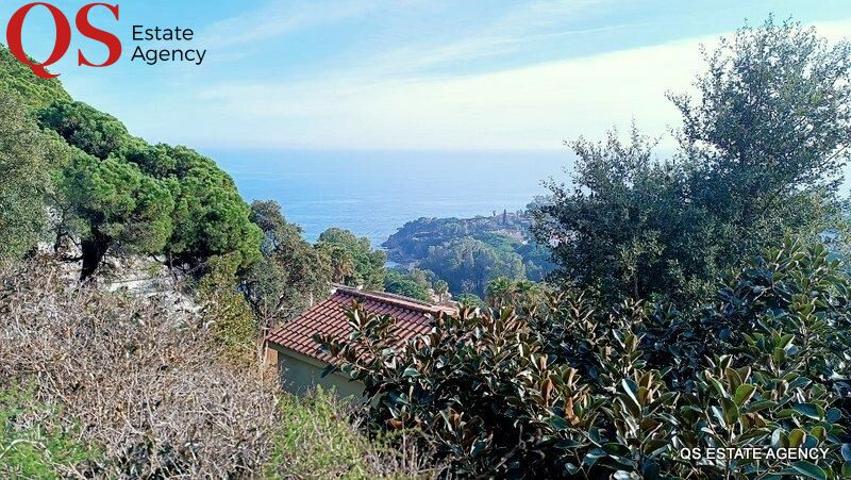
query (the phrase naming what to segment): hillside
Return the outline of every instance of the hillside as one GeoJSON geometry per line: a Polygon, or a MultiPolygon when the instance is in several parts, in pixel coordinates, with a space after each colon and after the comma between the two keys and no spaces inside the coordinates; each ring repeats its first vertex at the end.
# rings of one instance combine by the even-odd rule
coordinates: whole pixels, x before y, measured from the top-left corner
{"type": "MultiPolygon", "coordinates": [[[[11,62],[0,63],[0,389],[0,478],[457,479],[818,479],[851,478],[851,271],[847,191],[840,188],[851,152],[851,42],[830,43],[804,24],[770,18],[760,26],[745,26],[707,52],[692,92],[666,95],[683,117],[676,151],[663,154],[655,137],[634,130],[570,142],[575,158],[569,181],[546,181],[548,195],[519,212],[472,218],[423,218],[408,223],[384,244],[399,269],[387,269],[387,253],[349,231],[330,227],[311,245],[275,201],[244,202],[230,177],[212,160],[187,147],[150,143],[132,135],[120,120],[68,96],[59,83],[38,80],[11,62]],[[411,295],[426,301],[458,299],[451,309],[381,302],[374,296],[310,311],[334,283],[411,295]],[[328,377],[360,383],[350,404],[319,388],[328,377]],[[314,343],[287,342],[273,331],[298,315],[291,325],[314,343]],[[292,383],[300,397],[283,391],[281,383],[292,383]],[[151,283],[160,274],[170,281],[151,283]]],[[[398,208],[391,193],[376,189],[390,208],[398,208]]],[[[618,78],[628,79],[636,67],[628,62],[618,78]]],[[[362,188],[357,179],[340,174],[339,181],[362,188]]]]}
{"type": "Polygon", "coordinates": [[[17,61],[4,45],[0,44],[0,91],[11,91],[17,93],[21,99],[33,108],[40,108],[55,100],[70,100],[70,96],[63,88],[61,82],[57,79],[46,80],[42,79],[37,79],[29,68],[17,61]]]}
{"type": "Polygon", "coordinates": [[[332,269],[344,280],[382,282],[384,258],[347,232],[333,231],[316,248],[303,240],[299,227],[286,222],[274,202],[245,203],[230,176],[212,160],[187,147],[150,143],[132,135],[120,120],[72,98],[57,80],[38,79],[0,47],[0,217],[0,478],[323,478],[327,472],[358,472],[365,478],[429,478],[410,465],[415,453],[386,448],[362,435],[353,422],[347,406],[325,392],[300,400],[281,392],[272,369],[261,368],[257,345],[269,326],[303,310],[307,302],[326,293],[332,269]]]}
{"type": "Polygon", "coordinates": [[[471,218],[421,218],[407,223],[382,244],[387,249],[389,260],[408,267],[417,267],[429,270],[448,283],[452,292],[456,294],[470,292],[483,295],[488,282],[498,276],[516,280],[526,279],[534,281],[541,281],[552,268],[548,252],[535,244],[529,232],[533,220],[527,213],[522,212],[505,212],[487,217],[482,216],[471,218]]]}

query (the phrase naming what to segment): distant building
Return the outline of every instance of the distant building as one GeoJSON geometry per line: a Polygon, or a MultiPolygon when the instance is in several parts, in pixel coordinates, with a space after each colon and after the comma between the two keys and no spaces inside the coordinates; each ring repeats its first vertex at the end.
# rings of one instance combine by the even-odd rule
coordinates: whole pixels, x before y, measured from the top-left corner
{"type": "Polygon", "coordinates": [[[322,378],[321,374],[332,359],[319,350],[319,346],[313,338],[316,334],[329,335],[336,339],[345,340],[351,332],[346,313],[350,311],[355,302],[359,303],[367,313],[392,316],[396,322],[395,333],[402,341],[431,331],[433,319],[443,313],[455,313],[455,307],[436,306],[405,297],[386,293],[368,292],[336,285],[335,290],[329,298],[313,306],[295,319],[274,330],[266,337],[268,347],[273,353],[269,360],[276,363],[282,387],[289,392],[300,394],[317,385],[335,389],[341,397],[360,396],[364,388],[362,384],[352,381],[339,372],[322,378]]]}

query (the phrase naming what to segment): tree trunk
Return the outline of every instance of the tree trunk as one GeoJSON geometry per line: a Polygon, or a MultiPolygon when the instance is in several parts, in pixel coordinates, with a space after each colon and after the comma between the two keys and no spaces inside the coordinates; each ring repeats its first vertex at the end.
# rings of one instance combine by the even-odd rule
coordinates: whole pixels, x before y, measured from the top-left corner
{"type": "Polygon", "coordinates": [[[80,280],[85,281],[93,275],[100,264],[110,245],[111,239],[106,235],[94,229],[91,237],[82,241],[81,245],[82,251],[82,260],[83,262],[81,270],[80,280]]]}

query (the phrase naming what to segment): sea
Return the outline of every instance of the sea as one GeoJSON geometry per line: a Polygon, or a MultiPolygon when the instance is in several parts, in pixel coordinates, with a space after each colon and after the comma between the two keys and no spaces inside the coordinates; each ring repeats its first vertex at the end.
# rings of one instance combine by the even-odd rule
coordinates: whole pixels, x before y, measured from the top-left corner
{"type": "Polygon", "coordinates": [[[281,206],[287,220],[301,226],[308,241],[315,241],[326,228],[341,227],[368,238],[376,248],[407,222],[422,217],[470,217],[523,209],[538,196],[548,192],[542,182],[550,178],[568,182],[572,155],[567,151],[501,152],[428,152],[279,150],[273,151],[220,150],[204,151],[233,177],[245,200],[276,200],[281,206]]]}

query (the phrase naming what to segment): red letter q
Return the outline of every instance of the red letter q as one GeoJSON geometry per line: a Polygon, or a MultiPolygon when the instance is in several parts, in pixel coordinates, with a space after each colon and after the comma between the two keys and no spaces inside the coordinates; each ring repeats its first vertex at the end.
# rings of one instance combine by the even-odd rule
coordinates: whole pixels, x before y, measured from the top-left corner
{"type": "Polygon", "coordinates": [[[15,12],[10,20],[7,31],[7,43],[12,54],[22,63],[30,67],[37,76],[47,79],[56,77],[59,75],[50,73],[45,69],[60,60],[70,47],[71,35],[71,28],[67,19],[59,9],[52,5],[40,2],[34,2],[24,6],[15,12]],[[56,31],[55,41],[53,50],[48,59],[41,63],[36,63],[29,58],[22,46],[22,34],[23,24],[28,13],[36,6],[43,6],[49,10],[54,20],[56,31]]]}

